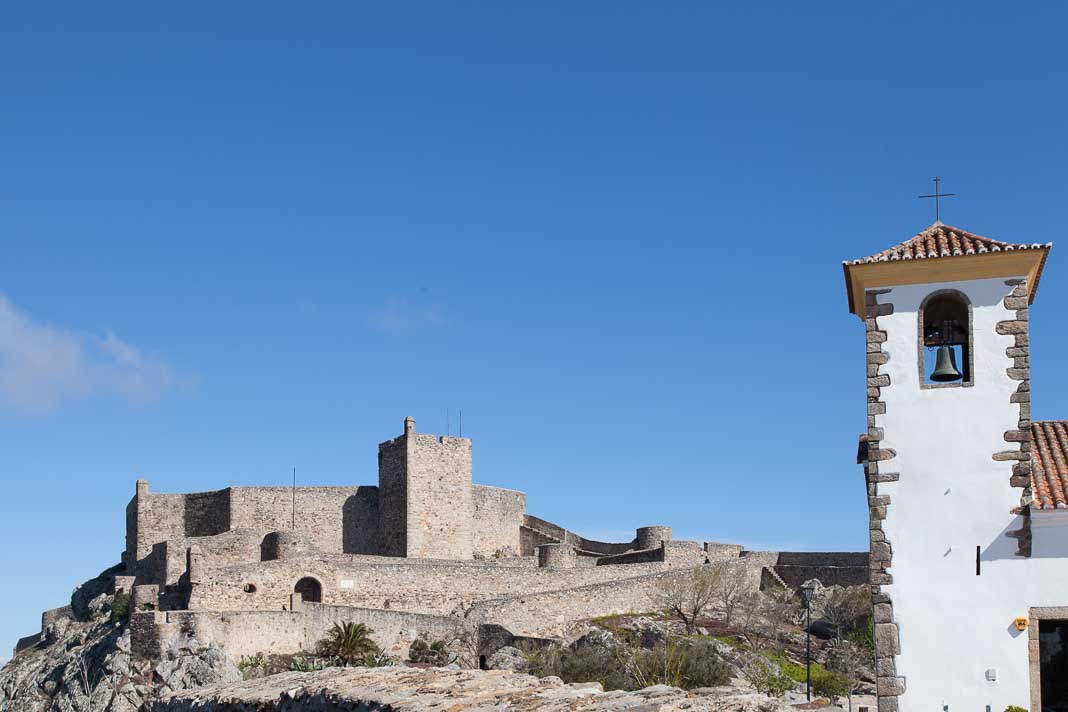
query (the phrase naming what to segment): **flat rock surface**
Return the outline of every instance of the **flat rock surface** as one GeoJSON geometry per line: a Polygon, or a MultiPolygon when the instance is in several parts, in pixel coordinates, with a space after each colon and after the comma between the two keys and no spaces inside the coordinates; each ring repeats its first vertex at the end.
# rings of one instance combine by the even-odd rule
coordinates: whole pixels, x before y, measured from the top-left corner
{"type": "Polygon", "coordinates": [[[633,692],[603,692],[598,683],[566,684],[554,677],[541,678],[504,671],[453,670],[434,668],[389,667],[385,668],[339,668],[307,673],[286,673],[238,683],[221,684],[167,694],[153,705],[154,712],[219,712],[272,711],[332,712],[344,710],[410,712],[456,712],[481,710],[527,710],[603,712],[610,710],[630,710],[634,712],[669,712],[677,710],[732,712],[770,712],[790,708],[781,702],[734,687],[708,688],[691,692],[667,686],[656,686],[633,692]]]}

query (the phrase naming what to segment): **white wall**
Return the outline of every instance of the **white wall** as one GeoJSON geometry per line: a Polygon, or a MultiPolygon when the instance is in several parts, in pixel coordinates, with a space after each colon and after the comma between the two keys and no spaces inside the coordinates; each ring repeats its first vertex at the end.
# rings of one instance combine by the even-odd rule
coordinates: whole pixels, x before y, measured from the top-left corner
{"type": "Polygon", "coordinates": [[[993,461],[992,453],[1016,448],[1002,436],[1018,427],[1019,409],[1009,401],[1018,384],[1005,373],[1011,362],[1004,350],[1015,344],[1012,336],[996,334],[996,322],[1015,318],[1001,303],[1012,290],[1002,278],[968,282],[901,286],[877,298],[894,305],[894,314],[878,318],[879,328],[887,332],[886,352],[891,356],[880,372],[889,374],[891,385],[881,392],[888,411],[875,422],[886,431],[881,447],[896,450],[896,458],[880,463],[881,472],[900,472],[899,482],[880,484],[878,492],[892,497],[883,529],[893,548],[892,584],[883,588],[891,597],[902,644],[896,672],[906,678],[906,693],[898,699],[901,712],[940,710],[947,704],[950,711],[1003,711],[1008,704],[1030,707],[1028,633],[1015,630],[1014,619],[1027,615],[1030,606],[1068,606],[1068,527],[1046,527],[1036,532],[1033,558],[1015,557],[1016,540],[1004,534],[1021,526],[1019,517],[1009,512],[1018,505],[1021,491],[1008,485],[1013,463],[993,461]],[[921,389],[918,370],[918,308],[925,297],[938,289],[957,289],[969,296],[973,307],[974,387],[921,389]],[[998,682],[985,681],[986,669],[997,668],[998,682]],[[981,576],[975,574],[976,545],[981,549],[981,576]]]}

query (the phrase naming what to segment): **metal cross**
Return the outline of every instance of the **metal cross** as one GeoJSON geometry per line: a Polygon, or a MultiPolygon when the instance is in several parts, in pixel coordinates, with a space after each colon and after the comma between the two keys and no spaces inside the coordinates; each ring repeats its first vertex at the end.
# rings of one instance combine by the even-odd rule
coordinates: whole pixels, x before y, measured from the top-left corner
{"type": "Polygon", "coordinates": [[[940,215],[940,199],[946,197],[955,197],[957,194],[949,193],[940,193],[940,177],[936,176],[933,180],[935,184],[935,192],[932,194],[917,196],[920,198],[934,198],[936,210],[936,224],[941,224],[940,215]]]}

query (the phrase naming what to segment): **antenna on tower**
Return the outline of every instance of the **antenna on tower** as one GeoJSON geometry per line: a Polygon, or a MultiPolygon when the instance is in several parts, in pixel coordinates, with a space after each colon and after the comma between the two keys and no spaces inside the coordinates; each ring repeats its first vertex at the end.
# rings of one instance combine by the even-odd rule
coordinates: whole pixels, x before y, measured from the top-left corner
{"type": "Polygon", "coordinates": [[[462,437],[462,409],[459,409],[459,437],[463,438],[462,437]]]}

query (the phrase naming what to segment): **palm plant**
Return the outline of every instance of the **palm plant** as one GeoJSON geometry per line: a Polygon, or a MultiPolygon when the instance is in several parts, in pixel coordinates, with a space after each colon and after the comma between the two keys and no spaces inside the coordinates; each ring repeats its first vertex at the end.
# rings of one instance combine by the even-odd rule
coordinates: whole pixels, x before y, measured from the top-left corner
{"type": "Polygon", "coordinates": [[[319,643],[320,655],[338,657],[347,665],[361,665],[365,659],[380,652],[379,648],[370,638],[371,630],[364,624],[347,622],[334,625],[327,636],[319,643]]]}
{"type": "Polygon", "coordinates": [[[430,642],[422,638],[418,638],[412,642],[409,651],[409,658],[412,662],[421,663],[428,663],[432,665],[439,666],[444,665],[448,662],[449,654],[446,643],[441,640],[437,640],[430,642]]]}

